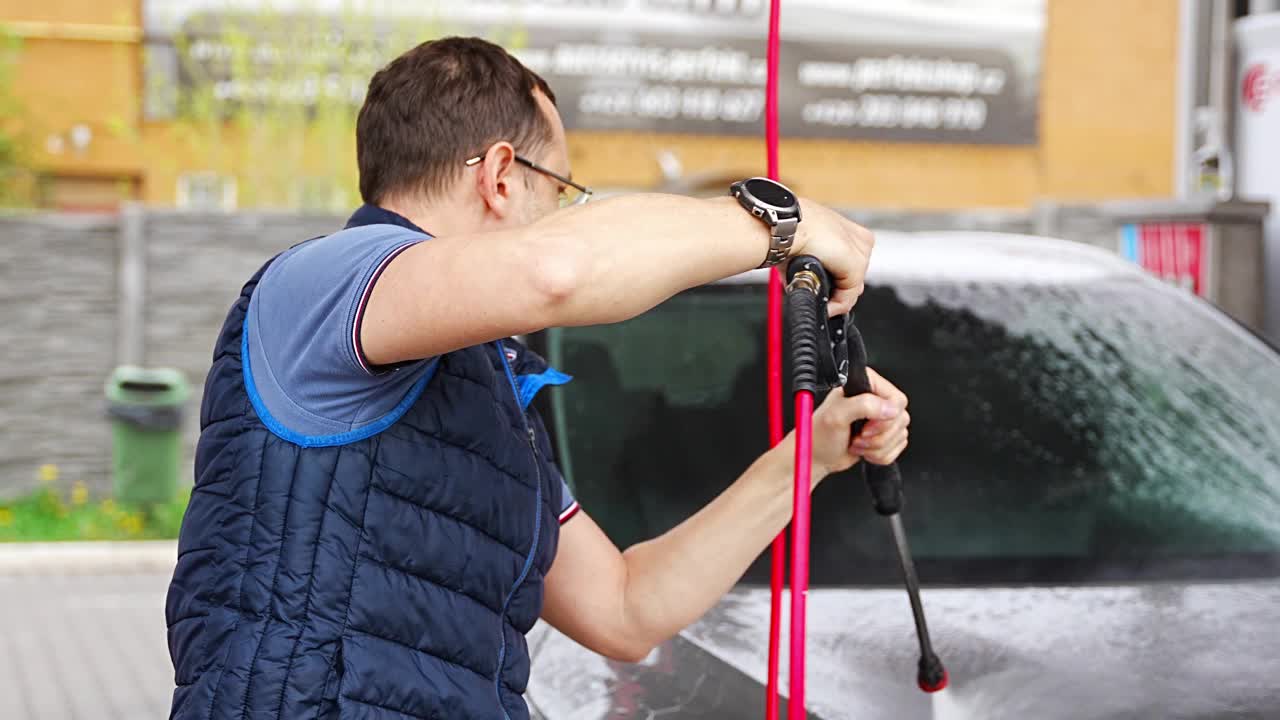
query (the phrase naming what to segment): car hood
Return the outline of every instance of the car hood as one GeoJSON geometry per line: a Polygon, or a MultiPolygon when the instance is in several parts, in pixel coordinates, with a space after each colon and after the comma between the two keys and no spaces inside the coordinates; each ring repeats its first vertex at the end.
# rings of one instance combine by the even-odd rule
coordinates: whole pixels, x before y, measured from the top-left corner
{"type": "MultiPolygon", "coordinates": [[[[812,718],[914,718],[939,720],[1181,718],[1263,718],[1280,712],[1280,580],[1205,584],[1153,584],[1126,586],[926,589],[924,600],[935,647],[950,672],[951,688],[933,697],[915,688],[917,646],[905,593],[900,589],[823,589],[809,593],[806,702],[812,718]]],[[[761,718],[768,645],[769,590],[736,589],[700,620],[636,665],[606,661],[542,624],[529,638],[535,658],[528,696],[535,712],[550,718],[590,719],[648,717],[761,718]]]]}

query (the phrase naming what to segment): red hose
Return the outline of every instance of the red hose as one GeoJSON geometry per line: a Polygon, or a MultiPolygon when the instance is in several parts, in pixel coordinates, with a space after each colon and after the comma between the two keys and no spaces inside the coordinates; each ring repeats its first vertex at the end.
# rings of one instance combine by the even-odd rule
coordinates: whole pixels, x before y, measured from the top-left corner
{"type": "MultiPolygon", "coordinates": [[[[780,271],[776,269],[770,273],[768,292],[767,337],[767,387],[770,447],[775,446],[783,440],[782,337],[782,280],[780,271]]],[[[766,708],[766,720],[779,720],[778,685],[781,603],[786,561],[786,534],[785,530],[774,539],[771,549],[771,603],[766,708]]],[[[780,0],[771,0],[767,48],[767,70],[765,116],[765,131],[768,178],[779,180],[778,157],[778,108],[780,0]]]]}
{"type": "Polygon", "coordinates": [[[767,70],[765,120],[768,177],[779,181],[778,156],[778,78],[780,43],[780,0],[771,0],[767,50],[767,70]]]}
{"type": "Polygon", "coordinates": [[[795,403],[796,429],[794,507],[792,524],[790,656],[788,720],[805,720],[805,672],[806,604],[808,588],[810,552],[810,509],[812,434],[812,416],[814,408],[814,394],[807,391],[796,392],[795,403]]]}
{"type": "MultiPolygon", "coordinates": [[[[767,345],[768,365],[768,401],[770,446],[776,446],[783,438],[781,346],[782,342],[782,285],[780,272],[776,270],[771,273],[769,285],[767,345]]],[[[777,690],[777,679],[779,671],[779,659],[781,604],[786,569],[787,533],[784,528],[773,541],[771,549],[771,600],[766,709],[766,720],[779,720],[779,698],[777,690]]]]}

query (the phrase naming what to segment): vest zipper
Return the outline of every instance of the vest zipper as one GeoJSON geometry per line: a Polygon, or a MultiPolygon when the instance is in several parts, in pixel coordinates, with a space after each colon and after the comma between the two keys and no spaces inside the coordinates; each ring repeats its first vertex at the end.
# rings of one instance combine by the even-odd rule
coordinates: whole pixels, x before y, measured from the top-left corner
{"type": "Polygon", "coordinates": [[[502,611],[498,619],[499,625],[500,647],[495,674],[495,695],[504,720],[511,720],[501,696],[501,683],[506,650],[505,633],[506,616],[509,605],[515,594],[526,578],[531,568],[540,542],[542,511],[542,491],[541,458],[536,446],[536,435],[521,405],[518,389],[501,341],[494,342],[510,384],[517,409],[520,414],[534,462],[536,483],[535,520],[532,544],[520,574],[511,588],[503,604],[502,611]]]}

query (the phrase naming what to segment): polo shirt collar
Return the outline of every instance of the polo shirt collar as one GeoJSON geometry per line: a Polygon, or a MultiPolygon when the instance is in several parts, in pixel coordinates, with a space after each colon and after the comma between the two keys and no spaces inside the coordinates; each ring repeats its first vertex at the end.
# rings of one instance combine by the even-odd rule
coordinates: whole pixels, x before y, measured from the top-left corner
{"type": "Polygon", "coordinates": [[[390,224],[409,229],[422,234],[429,234],[414,223],[400,214],[372,204],[365,203],[353,213],[345,225],[345,229],[376,224],[390,224]]]}

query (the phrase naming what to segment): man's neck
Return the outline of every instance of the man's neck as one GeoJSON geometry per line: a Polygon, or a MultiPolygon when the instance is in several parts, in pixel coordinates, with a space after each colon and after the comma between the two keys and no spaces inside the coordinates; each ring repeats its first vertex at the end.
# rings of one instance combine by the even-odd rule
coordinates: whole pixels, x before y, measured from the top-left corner
{"type": "Polygon", "coordinates": [[[426,205],[402,202],[391,199],[379,203],[380,207],[403,216],[428,233],[437,237],[471,233],[480,230],[479,224],[473,220],[470,212],[465,208],[454,207],[449,203],[426,205]]]}

